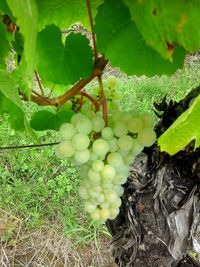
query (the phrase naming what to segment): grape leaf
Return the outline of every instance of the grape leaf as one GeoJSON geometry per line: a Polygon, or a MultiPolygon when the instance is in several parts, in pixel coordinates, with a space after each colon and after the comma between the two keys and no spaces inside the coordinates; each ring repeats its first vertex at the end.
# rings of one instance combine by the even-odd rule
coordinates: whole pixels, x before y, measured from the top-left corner
{"type": "Polygon", "coordinates": [[[1,13],[11,16],[10,17],[12,16],[11,13],[11,12],[6,1],[7,0],[1,0],[0,3],[0,12],[1,10],[0,14],[1,13]]]}
{"type": "Polygon", "coordinates": [[[71,110],[66,110],[60,111],[56,113],[51,112],[47,110],[42,110],[35,113],[34,114],[31,119],[30,124],[33,129],[37,131],[41,131],[49,129],[56,130],[58,130],[61,124],[65,122],[69,122],[73,113],[71,110]]]}
{"type": "Polygon", "coordinates": [[[10,48],[9,43],[7,37],[6,28],[5,30],[5,26],[1,21],[0,23],[0,37],[1,35],[0,42],[0,64],[3,64],[4,62],[4,60],[8,53],[10,48]]]}
{"type": "Polygon", "coordinates": [[[62,42],[62,38],[60,29],[54,25],[49,25],[43,30],[38,34],[37,47],[37,67],[40,75],[42,79],[50,81],[59,84],[72,84],[81,78],[85,78],[91,73],[93,66],[93,57],[92,50],[89,44],[89,40],[83,35],[79,33],[71,33],[67,36],[65,42],[65,46],[62,42]]]}
{"type": "Polygon", "coordinates": [[[160,137],[158,140],[158,144],[160,145],[161,151],[165,151],[171,155],[173,155],[183,148],[189,143],[193,140],[196,139],[195,147],[199,147],[200,145],[200,115],[199,117],[200,111],[200,96],[198,96],[194,101],[190,107],[183,113],[178,118],[160,137]]]}
{"type": "Polygon", "coordinates": [[[178,0],[175,1],[173,0],[164,1],[166,0],[151,0],[153,1],[145,0],[141,1],[137,0],[136,1],[130,0],[124,0],[130,9],[133,19],[144,37],[147,43],[148,44],[159,52],[163,57],[167,58],[171,58],[173,50],[169,49],[168,44],[179,44],[184,47],[188,51],[193,51],[197,50],[200,46],[200,18],[199,14],[200,6],[200,2],[197,0],[188,1],[178,0]]]}
{"type": "Polygon", "coordinates": [[[16,105],[8,98],[0,92],[0,114],[2,114],[7,113],[9,116],[9,120],[11,128],[21,131],[24,130],[24,113],[21,108],[20,108],[16,105]]]}
{"type": "Polygon", "coordinates": [[[17,85],[15,81],[12,78],[11,74],[5,70],[1,69],[0,70],[0,92],[6,97],[10,100],[17,106],[21,109],[22,109],[22,105],[23,105],[19,97],[17,85]]]}
{"type": "Polygon", "coordinates": [[[106,58],[110,60],[113,66],[118,67],[129,75],[143,75],[152,76],[156,74],[171,74],[181,67],[183,63],[185,55],[185,50],[179,47],[175,47],[173,62],[163,59],[155,50],[148,46],[140,33],[131,17],[128,7],[124,4],[122,0],[116,1],[110,0],[106,0],[104,4],[99,7],[97,15],[95,19],[95,29],[97,36],[97,46],[100,51],[105,54],[106,58]]]}
{"type": "Polygon", "coordinates": [[[37,7],[35,1],[36,0],[29,0],[25,1],[21,0],[15,1],[17,0],[7,0],[7,2],[13,14],[17,19],[17,25],[19,26],[21,34],[23,35],[24,39],[24,49],[21,61],[20,62],[20,71],[22,75],[24,83],[25,89],[26,90],[31,89],[31,88],[33,84],[33,78],[35,54],[35,50],[37,34],[37,7]]]}
{"type": "MultiPolygon", "coordinates": [[[[40,11],[39,14],[39,20],[38,24],[40,30],[44,28],[45,28],[46,25],[50,24],[54,24],[58,26],[60,28],[65,29],[69,27],[75,23],[80,22],[87,28],[89,29],[90,27],[88,13],[86,3],[86,1],[80,0],[72,0],[74,1],[68,0],[37,0],[38,10],[40,11]]],[[[93,16],[95,16],[97,11],[97,7],[104,1],[102,0],[98,0],[94,1],[90,1],[91,5],[92,11],[93,16]]]]}

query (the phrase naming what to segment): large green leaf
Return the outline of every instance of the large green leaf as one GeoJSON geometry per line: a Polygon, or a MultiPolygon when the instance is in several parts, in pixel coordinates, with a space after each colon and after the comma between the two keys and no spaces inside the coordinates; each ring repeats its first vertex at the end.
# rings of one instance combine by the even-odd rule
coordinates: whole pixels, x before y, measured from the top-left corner
{"type": "Polygon", "coordinates": [[[38,34],[37,47],[37,68],[42,79],[43,79],[59,84],[72,84],[81,78],[85,78],[91,73],[93,66],[93,57],[92,50],[89,44],[89,40],[83,35],[79,33],[71,33],[66,37],[65,46],[62,42],[62,37],[60,29],[54,25],[49,25],[43,30],[38,34]]]}
{"type": "Polygon", "coordinates": [[[4,62],[4,60],[8,53],[10,48],[9,43],[7,37],[6,28],[5,30],[5,26],[1,21],[0,24],[0,64],[3,64],[4,62]]]}
{"type": "MultiPolygon", "coordinates": [[[[40,11],[39,14],[39,28],[41,29],[45,28],[46,25],[50,24],[54,24],[63,29],[67,28],[75,23],[80,22],[87,28],[89,28],[89,20],[87,8],[85,0],[72,0],[74,1],[68,0],[37,0],[38,10],[40,11]]],[[[102,0],[97,0],[93,1],[89,1],[91,2],[92,11],[94,17],[95,16],[97,11],[97,7],[104,1],[102,0]]]]}
{"type": "Polygon", "coordinates": [[[6,0],[1,0],[0,3],[0,14],[5,14],[10,16],[11,18],[11,12],[9,8],[6,0]]]}
{"type": "Polygon", "coordinates": [[[189,0],[191,1],[183,0],[141,0],[123,0],[127,4],[131,11],[132,16],[138,27],[145,39],[148,44],[159,52],[163,57],[167,58],[171,58],[172,52],[169,48],[167,44],[174,44],[174,43],[182,45],[187,51],[194,51],[200,48],[200,1],[198,0],[189,0]]]}
{"type": "Polygon", "coordinates": [[[5,70],[0,69],[0,114],[6,113],[9,114],[9,118],[11,127],[17,130],[23,130],[24,128],[24,112],[22,107],[22,103],[19,97],[18,92],[17,85],[13,79],[12,78],[10,73],[9,73],[5,70]]]}
{"type": "Polygon", "coordinates": [[[20,108],[16,105],[8,98],[0,92],[0,114],[2,114],[7,113],[9,116],[9,121],[11,128],[15,129],[16,130],[24,130],[24,122],[25,116],[24,118],[24,113],[21,108],[20,108]]]}
{"type": "Polygon", "coordinates": [[[61,124],[65,122],[69,122],[73,113],[71,110],[66,110],[60,111],[56,113],[51,112],[47,110],[42,110],[35,113],[34,114],[31,119],[30,124],[33,129],[37,131],[41,131],[49,129],[56,130],[58,130],[59,129],[61,124]]]}
{"type": "Polygon", "coordinates": [[[38,17],[36,2],[35,4],[35,0],[17,0],[19,1],[13,0],[7,0],[7,2],[14,16],[16,17],[17,21],[17,25],[19,26],[21,34],[23,35],[24,39],[24,48],[22,58],[20,64],[20,71],[22,75],[24,82],[25,87],[31,89],[31,88],[33,84],[33,78],[35,58],[35,50],[37,34],[37,15],[38,17]]]}
{"type": "Polygon", "coordinates": [[[183,148],[190,142],[195,139],[196,139],[195,147],[196,145],[196,147],[200,146],[200,96],[198,96],[190,107],[189,109],[188,109],[180,116],[178,118],[167,130],[167,131],[162,134],[158,140],[158,144],[160,145],[161,151],[165,151],[171,155],[173,155],[183,148]]]}
{"type": "Polygon", "coordinates": [[[95,19],[95,29],[97,36],[97,44],[100,51],[105,54],[106,58],[110,60],[113,66],[118,67],[129,75],[143,75],[152,76],[156,74],[172,74],[177,69],[181,67],[183,63],[185,55],[185,50],[176,46],[174,53],[173,62],[163,59],[155,50],[148,46],[140,33],[131,17],[128,7],[124,4],[122,0],[115,1],[113,0],[106,0],[104,4],[99,7],[98,13],[95,19]]]}
{"type": "Polygon", "coordinates": [[[0,92],[14,104],[20,108],[21,110],[22,108],[22,103],[19,97],[19,95],[17,85],[15,81],[12,78],[11,74],[5,70],[1,69],[0,70],[0,92]]]}

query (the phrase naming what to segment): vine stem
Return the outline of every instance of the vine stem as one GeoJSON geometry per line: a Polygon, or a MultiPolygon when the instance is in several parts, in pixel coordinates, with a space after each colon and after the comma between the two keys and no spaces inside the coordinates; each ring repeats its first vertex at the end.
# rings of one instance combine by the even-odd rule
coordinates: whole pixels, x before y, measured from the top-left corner
{"type": "Polygon", "coordinates": [[[48,103],[50,106],[52,102],[50,101],[51,100],[46,97],[42,95],[41,95],[34,90],[32,90],[32,94],[33,93],[42,99],[47,103],[48,103]]]}
{"type": "Polygon", "coordinates": [[[38,84],[41,91],[42,96],[44,96],[44,92],[42,84],[38,75],[37,71],[35,69],[34,73],[38,84]]]}
{"type": "Polygon", "coordinates": [[[91,95],[84,91],[81,91],[77,94],[83,96],[89,99],[91,102],[95,107],[95,108],[96,113],[99,109],[99,104],[98,103],[91,95]]]}
{"type": "Polygon", "coordinates": [[[107,105],[106,98],[104,93],[102,79],[100,74],[98,77],[99,86],[101,95],[100,100],[100,104],[101,102],[102,108],[103,118],[105,122],[106,127],[107,125],[107,105]]]}
{"type": "MultiPolygon", "coordinates": [[[[62,105],[69,99],[80,91],[91,81],[99,75],[101,75],[104,69],[108,62],[108,60],[105,60],[105,58],[103,56],[99,58],[98,59],[95,63],[95,65],[93,71],[89,77],[85,79],[82,79],[73,86],[72,87],[71,89],[67,91],[62,95],[55,98],[50,98],[45,96],[41,96],[41,95],[37,93],[36,95],[32,94],[31,96],[31,100],[41,106],[48,106],[46,105],[56,106],[58,107],[62,105]]],[[[24,98],[22,99],[27,101],[28,99],[26,96],[21,93],[20,93],[22,96],[24,98]]]]}
{"type": "Polygon", "coordinates": [[[17,149],[28,148],[38,147],[51,146],[59,144],[59,142],[55,142],[53,143],[38,144],[28,145],[24,145],[14,146],[0,147],[0,150],[17,149]]]}
{"type": "Polygon", "coordinates": [[[86,2],[89,18],[90,22],[90,26],[92,35],[93,48],[94,58],[96,62],[98,58],[98,56],[96,41],[96,37],[94,32],[94,28],[93,19],[92,13],[90,0],[86,0],[86,2]]]}

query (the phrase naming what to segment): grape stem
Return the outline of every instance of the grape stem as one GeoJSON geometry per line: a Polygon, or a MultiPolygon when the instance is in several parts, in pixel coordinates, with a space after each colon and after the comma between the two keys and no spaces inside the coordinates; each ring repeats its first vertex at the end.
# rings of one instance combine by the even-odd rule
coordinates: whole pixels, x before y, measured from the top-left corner
{"type": "Polygon", "coordinates": [[[94,32],[94,28],[93,19],[92,13],[90,0],[86,0],[86,2],[89,18],[90,22],[90,26],[92,35],[93,49],[93,50],[95,61],[98,59],[98,55],[96,41],[96,37],[94,32]]]}
{"type": "MultiPolygon", "coordinates": [[[[82,79],[75,84],[71,89],[67,91],[62,95],[55,98],[51,98],[41,95],[38,93],[34,91],[32,95],[31,96],[31,100],[41,106],[47,106],[47,105],[59,107],[63,105],[65,103],[73,96],[75,95],[83,89],[87,84],[100,75],[102,75],[104,69],[108,62],[109,61],[105,59],[103,55],[102,57],[98,58],[98,59],[95,63],[95,65],[93,71],[89,77],[85,79],[82,79]]],[[[21,95],[23,100],[28,101],[29,99],[28,97],[21,92],[20,91],[20,95],[21,95]]]]}
{"type": "Polygon", "coordinates": [[[106,98],[104,92],[102,80],[101,75],[98,75],[98,79],[100,92],[100,102],[102,106],[102,110],[103,118],[105,122],[106,127],[107,125],[107,103],[106,98]]]}
{"type": "Polygon", "coordinates": [[[44,96],[44,92],[43,87],[38,74],[36,70],[35,69],[34,73],[39,87],[41,91],[42,96],[44,96]]]}
{"type": "Polygon", "coordinates": [[[87,98],[91,101],[92,105],[96,106],[95,107],[95,109],[96,113],[99,109],[99,104],[98,103],[91,95],[84,91],[80,91],[80,92],[76,94],[83,96],[87,98]]]}

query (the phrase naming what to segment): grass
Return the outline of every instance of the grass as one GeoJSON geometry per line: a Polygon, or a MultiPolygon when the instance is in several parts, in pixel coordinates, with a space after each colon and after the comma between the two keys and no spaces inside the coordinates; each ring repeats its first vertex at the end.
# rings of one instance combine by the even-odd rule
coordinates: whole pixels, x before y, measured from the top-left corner
{"type": "MultiPolygon", "coordinates": [[[[69,261],[70,256],[72,266],[105,266],[103,264],[108,261],[108,253],[104,251],[106,246],[101,244],[103,242],[107,243],[107,238],[108,234],[104,226],[100,226],[91,222],[87,215],[83,210],[82,202],[77,193],[77,189],[80,183],[80,178],[78,170],[71,164],[65,161],[59,160],[54,156],[54,147],[47,147],[40,149],[30,149],[0,150],[0,189],[0,237],[2,248],[15,247],[15,255],[17,249],[19,255],[25,247],[33,248],[31,254],[36,246],[37,252],[35,258],[39,257],[42,249],[46,246],[46,253],[49,252],[49,258],[53,257],[58,260],[66,257],[67,250],[71,252],[66,259],[66,266],[70,266],[69,261]],[[84,258],[87,253],[91,254],[91,250],[95,251],[90,258],[90,263],[84,258]],[[61,251],[61,245],[65,242],[62,253],[56,254],[56,250],[61,251]],[[99,258],[103,253],[106,259],[100,261],[99,258]],[[56,243],[53,250],[52,243],[56,243]],[[45,237],[49,242],[45,243],[45,237]]],[[[198,57],[193,56],[183,69],[170,78],[166,76],[149,78],[143,77],[132,77],[128,78],[122,74],[117,72],[118,88],[122,92],[121,108],[125,110],[135,109],[142,111],[152,110],[154,101],[161,101],[164,96],[168,94],[167,99],[179,100],[185,96],[192,88],[199,85],[200,77],[200,61],[198,57]]],[[[0,145],[5,146],[31,143],[30,139],[22,134],[11,131],[7,123],[7,118],[1,118],[0,125],[0,145]]],[[[52,142],[59,140],[58,134],[52,131],[37,134],[41,143],[52,142]]],[[[37,109],[34,105],[27,107],[32,114],[37,109]]],[[[14,259],[13,249],[10,258],[14,259]]],[[[35,261],[35,266],[42,266],[40,264],[35,261]]],[[[47,264],[46,266],[55,266],[51,260],[52,265],[47,264]]],[[[18,262],[23,260],[17,256],[18,262]]]]}
{"type": "Polygon", "coordinates": [[[191,91],[191,89],[197,87],[200,83],[200,71],[199,67],[200,63],[200,60],[198,56],[193,56],[188,62],[183,69],[178,71],[171,77],[165,76],[149,78],[145,77],[134,77],[128,78],[123,75],[119,81],[119,88],[121,91],[123,96],[121,101],[121,105],[123,109],[127,110],[134,109],[141,111],[153,111],[153,101],[161,101],[166,94],[167,96],[167,100],[173,99],[174,101],[178,101],[185,97],[185,95],[191,91]]]}

